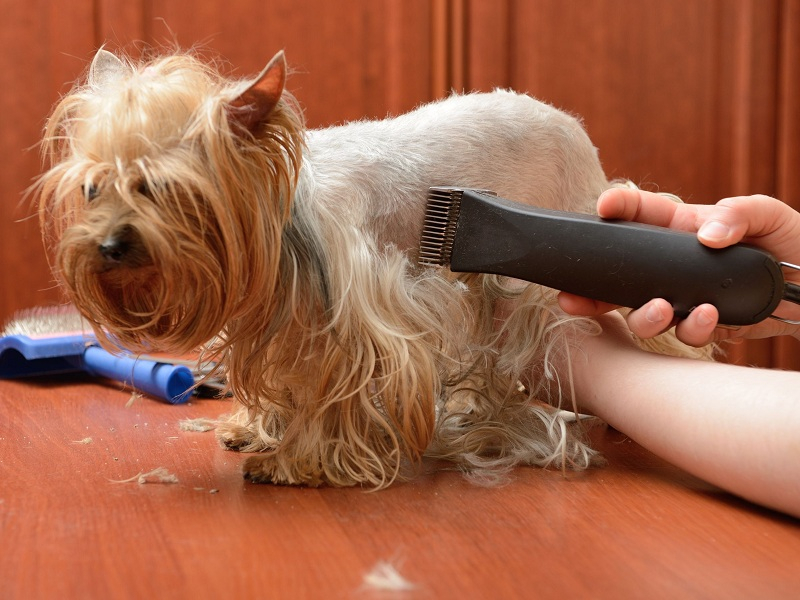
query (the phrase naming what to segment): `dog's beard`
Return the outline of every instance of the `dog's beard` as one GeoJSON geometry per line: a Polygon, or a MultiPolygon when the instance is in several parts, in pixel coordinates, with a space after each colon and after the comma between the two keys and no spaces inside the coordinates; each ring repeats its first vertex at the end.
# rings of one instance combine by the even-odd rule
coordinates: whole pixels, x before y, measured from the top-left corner
{"type": "Polygon", "coordinates": [[[96,243],[85,241],[75,244],[68,232],[61,244],[57,259],[60,274],[72,301],[92,325],[101,342],[131,351],[147,352],[158,351],[181,353],[193,351],[216,335],[224,324],[225,296],[223,276],[218,260],[206,251],[207,256],[197,256],[198,247],[191,259],[178,260],[180,254],[164,252],[169,258],[152,259],[155,254],[141,248],[136,249],[137,259],[128,264],[110,265],[99,256],[96,243]]]}

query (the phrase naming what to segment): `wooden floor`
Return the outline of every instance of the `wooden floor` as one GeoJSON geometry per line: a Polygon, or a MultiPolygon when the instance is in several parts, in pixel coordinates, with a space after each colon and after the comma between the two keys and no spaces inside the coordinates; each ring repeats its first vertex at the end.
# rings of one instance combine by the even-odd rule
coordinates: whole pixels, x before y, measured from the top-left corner
{"type": "Polygon", "coordinates": [[[594,434],[610,465],[579,475],[525,468],[516,471],[510,484],[492,490],[471,485],[455,472],[434,472],[374,494],[355,489],[299,489],[249,484],[239,476],[240,455],[219,449],[212,433],[180,432],[178,422],[185,418],[215,417],[227,410],[226,400],[194,400],[190,405],[172,406],[144,397],[129,405],[131,393],[76,377],[48,383],[0,381],[0,599],[231,598],[800,598],[800,522],[739,501],[662,462],[616,432],[601,427],[594,434]],[[178,483],[118,483],[159,466],[177,478],[178,483]],[[389,592],[381,588],[387,581],[408,589],[389,592]],[[398,577],[378,577],[388,565],[398,577]]]}

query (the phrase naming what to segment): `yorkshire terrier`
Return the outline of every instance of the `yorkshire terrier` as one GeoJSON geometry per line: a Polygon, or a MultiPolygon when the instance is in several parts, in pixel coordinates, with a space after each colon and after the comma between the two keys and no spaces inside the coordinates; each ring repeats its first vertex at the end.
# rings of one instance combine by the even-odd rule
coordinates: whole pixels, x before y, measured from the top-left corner
{"type": "MultiPolygon", "coordinates": [[[[566,374],[554,368],[554,356],[566,349],[567,329],[590,329],[592,322],[559,313],[553,290],[492,275],[454,275],[444,268],[419,266],[416,258],[429,186],[447,185],[494,190],[498,195],[549,208],[590,213],[599,194],[610,186],[587,134],[576,119],[529,96],[505,91],[451,96],[395,118],[308,131],[296,102],[284,88],[288,69],[280,52],[255,79],[234,81],[190,53],[177,53],[136,62],[99,50],[84,80],[58,103],[47,124],[42,148],[51,165],[39,181],[39,210],[46,242],[54,248],[54,272],[104,345],[142,352],[188,353],[201,347],[222,366],[234,399],[234,411],[216,432],[223,447],[255,453],[244,462],[244,475],[253,481],[289,484],[382,487],[413,474],[424,455],[447,459],[475,476],[496,477],[519,463],[587,468],[596,455],[558,409],[569,393],[566,374]]],[[[674,340],[665,340],[660,350],[674,352],[674,340]]]]}

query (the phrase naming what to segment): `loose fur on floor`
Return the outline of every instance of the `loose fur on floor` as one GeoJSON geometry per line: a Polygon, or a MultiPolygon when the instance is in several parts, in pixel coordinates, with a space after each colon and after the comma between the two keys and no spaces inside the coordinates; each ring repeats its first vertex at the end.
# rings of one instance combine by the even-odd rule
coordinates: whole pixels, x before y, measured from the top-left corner
{"type": "MultiPolygon", "coordinates": [[[[252,80],[230,80],[191,53],[174,53],[136,62],[100,49],[84,79],[58,103],[47,124],[43,145],[50,166],[39,181],[40,216],[46,243],[53,248],[55,274],[105,346],[185,354],[203,345],[207,358],[219,359],[235,398],[233,413],[216,430],[224,447],[254,454],[244,462],[244,474],[253,481],[291,484],[381,487],[413,475],[424,455],[447,459],[477,478],[492,481],[518,463],[586,468],[595,455],[556,408],[570,405],[569,368],[557,369],[568,337],[596,332],[596,324],[559,313],[552,290],[494,275],[454,275],[444,268],[420,268],[415,260],[428,188],[437,184],[479,188],[537,206],[588,213],[609,185],[592,144],[577,119],[528,96],[508,91],[453,96],[398,117],[307,131],[295,99],[285,90],[286,64],[281,52],[252,80]]],[[[660,341],[659,351],[684,352],[673,339],[660,341]]]]}

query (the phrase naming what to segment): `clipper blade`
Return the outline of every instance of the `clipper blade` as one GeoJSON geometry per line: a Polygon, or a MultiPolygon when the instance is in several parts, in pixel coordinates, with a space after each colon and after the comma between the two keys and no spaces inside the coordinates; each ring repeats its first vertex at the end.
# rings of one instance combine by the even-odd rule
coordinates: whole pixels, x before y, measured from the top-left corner
{"type": "Polygon", "coordinates": [[[424,226],[420,240],[419,264],[433,266],[449,265],[463,190],[455,187],[430,187],[425,214],[424,226]]]}
{"type": "Polygon", "coordinates": [[[423,229],[420,241],[420,250],[418,262],[422,265],[435,266],[445,266],[449,265],[459,217],[462,197],[465,190],[497,197],[496,192],[490,190],[467,188],[452,186],[436,186],[429,189],[423,229]]]}

